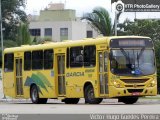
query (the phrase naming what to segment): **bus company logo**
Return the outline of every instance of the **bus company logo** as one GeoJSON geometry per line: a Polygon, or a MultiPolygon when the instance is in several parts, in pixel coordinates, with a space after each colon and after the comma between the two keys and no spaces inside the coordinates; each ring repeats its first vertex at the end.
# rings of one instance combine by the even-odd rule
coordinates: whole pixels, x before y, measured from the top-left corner
{"type": "Polygon", "coordinates": [[[48,92],[47,88],[48,90],[47,86],[51,86],[51,83],[50,82],[45,75],[40,72],[35,73],[37,74],[33,73],[31,76],[27,76],[26,80],[24,84],[24,86],[28,86],[28,87],[32,85],[33,83],[37,85],[39,93],[42,95],[43,95],[42,90],[43,89],[47,92],[48,92]]]}
{"type": "Polygon", "coordinates": [[[137,88],[137,84],[134,84],[134,88],[137,88]]]}
{"type": "Polygon", "coordinates": [[[67,73],[66,76],[67,77],[77,77],[84,76],[84,72],[69,72],[71,73],[67,73]]]}
{"type": "Polygon", "coordinates": [[[18,120],[18,115],[14,114],[2,114],[2,120],[18,120]]]}

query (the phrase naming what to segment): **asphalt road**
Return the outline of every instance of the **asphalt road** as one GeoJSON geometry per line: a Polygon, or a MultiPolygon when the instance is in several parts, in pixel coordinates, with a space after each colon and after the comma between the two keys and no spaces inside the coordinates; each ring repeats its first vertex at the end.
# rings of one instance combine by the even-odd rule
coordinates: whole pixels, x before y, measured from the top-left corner
{"type": "Polygon", "coordinates": [[[117,114],[140,114],[138,113],[145,114],[160,114],[160,100],[141,99],[135,104],[131,105],[126,105],[122,103],[118,103],[117,100],[110,99],[108,100],[104,100],[101,104],[97,105],[84,104],[84,100],[82,99],[79,104],[75,105],[68,105],[56,100],[48,100],[50,101],[46,104],[41,104],[37,105],[33,104],[28,100],[1,100],[0,103],[0,115],[1,113],[22,114],[94,114],[92,113],[101,114],[108,114],[112,113],[117,114]]]}
{"type": "Polygon", "coordinates": [[[43,104],[36,105],[31,103],[30,100],[24,100],[6,99],[2,99],[3,95],[3,93],[1,81],[0,82],[0,114],[4,113],[21,114],[74,114],[92,114],[94,113],[99,114],[97,113],[104,114],[102,113],[107,114],[111,113],[118,114],[126,113],[130,114],[136,114],[140,113],[144,114],[148,114],[155,113],[153,114],[159,113],[160,115],[160,99],[140,99],[136,104],[130,105],[126,105],[122,103],[118,103],[118,100],[114,99],[110,99],[104,100],[103,101],[101,104],[97,105],[84,104],[84,100],[82,98],[79,103],[80,104],[73,105],[69,105],[65,104],[60,101],[56,100],[48,100],[48,102],[49,103],[41,105],[43,104]]]}

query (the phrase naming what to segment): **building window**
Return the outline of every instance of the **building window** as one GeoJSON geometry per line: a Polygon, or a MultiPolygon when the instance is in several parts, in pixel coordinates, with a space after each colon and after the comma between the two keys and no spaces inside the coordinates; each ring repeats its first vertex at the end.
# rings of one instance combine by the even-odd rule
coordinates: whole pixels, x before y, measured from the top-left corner
{"type": "Polygon", "coordinates": [[[68,28],[60,28],[60,37],[61,41],[69,39],[68,38],[68,28]]]}
{"type": "Polygon", "coordinates": [[[60,28],[60,35],[63,36],[68,36],[68,28],[60,28]]]}
{"type": "Polygon", "coordinates": [[[13,71],[14,61],[14,54],[12,53],[8,54],[5,54],[4,59],[4,71],[7,72],[12,72],[13,71]]]}
{"type": "Polygon", "coordinates": [[[24,70],[31,70],[31,52],[25,52],[24,55],[24,70]]]}
{"type": "Polygon", "coordinates": [[[82,67],[83,65],[83,47],[74,47],[70,48],[70,67],[82,67]]]}
{"type": "Polygon", "coordinates": [[[87,31],[87,38],[92,38],[93,36],[93,31],[87,31]]]}
{"type": "Polygon", "coordinates": [[[84,66],[88,66],[92,67],[96,65],[96,47],[94,46],[85,46],[84,49],[84,66]]]}
{"type": "Polygon", "coordinates": [[[44,69],[52,69],[53,67],[53,54],[54,56],[53,50],[45,50],[44,53],[44,69]]]}
{"type": "Polygon", "coordinates": [[[29,30],[31,35],[34,36],[41,36],[41,30],[39,29],[31,29],[29,30]]]}
{"type": "Polygon", "coordinates": [[[44,30],[45,34],[43,35],[48,36],[52,36],[52,28],[45,28],[45,32],[44,30]]]}
{"type": "Polygon", "coordinates": [[[39,69],[43,69],[43,51],[41,50],[39,51],[33,51],[32,54],[32,69],[35,70],[39,69]]]}

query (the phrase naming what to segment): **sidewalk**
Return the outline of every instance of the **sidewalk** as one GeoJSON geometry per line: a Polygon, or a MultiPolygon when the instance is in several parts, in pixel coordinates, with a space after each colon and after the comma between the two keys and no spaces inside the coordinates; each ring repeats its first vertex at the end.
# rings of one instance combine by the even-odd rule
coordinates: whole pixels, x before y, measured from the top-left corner
{"type": "Polygon", "coordinates": [[[0,99],[4,97],[3,91],[2,80],[0,80],[0,99]]]}
{"type": "Polygon", "coordinates": [[[159,99],[160,101],[160,94],[156,95],[158,96],[151,96],[141,97],[141,99],[157,99],[158,100],[159,99]]]}

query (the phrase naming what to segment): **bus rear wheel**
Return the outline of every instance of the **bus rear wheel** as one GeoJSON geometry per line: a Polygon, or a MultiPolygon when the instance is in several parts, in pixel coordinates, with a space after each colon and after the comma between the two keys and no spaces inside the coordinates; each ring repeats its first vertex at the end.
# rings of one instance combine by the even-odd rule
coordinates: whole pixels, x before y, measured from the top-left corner
{"type": "Polygon", "coordinates": [[[122,102],[126,104],[133,104],[137,102],[138,101],[138,97],[121,97],[123,98],[119,98],[119,102],[122,102]]]}
{"type": "Polygon", "coordinates": [[[49,99],[45,98],[39,98],[38,89],[36,85],[32,86],[31,89],[30,94],[32,103],[37,104],[43,104],[47,103],[47,100],[49,99]]]}
{"type": "Polygon", "coordinates": [[[101,103],[103,99],[101,98],[95,98],[94,94],[94,90],[92,86],[93,85],[88,85],[85,89],[85,95],[84,93],[85,97],[84,95],[85,99],[85,103],[93,104],[97,104],[101,103]]]}
{"type": "Polygon", "coordinates": [[[67,98],[64,100],[65,104],[78,104],[78,103],[80,99],[78,98],[67,98]]]}

